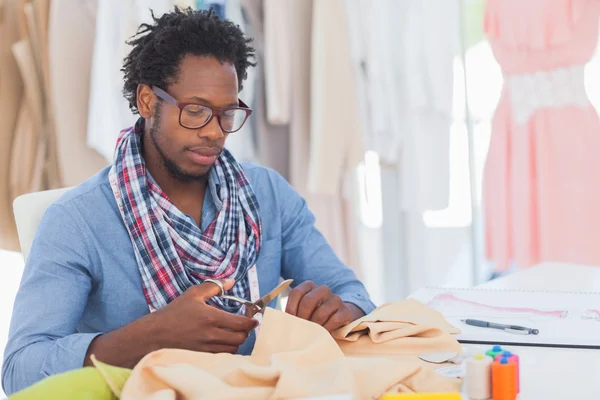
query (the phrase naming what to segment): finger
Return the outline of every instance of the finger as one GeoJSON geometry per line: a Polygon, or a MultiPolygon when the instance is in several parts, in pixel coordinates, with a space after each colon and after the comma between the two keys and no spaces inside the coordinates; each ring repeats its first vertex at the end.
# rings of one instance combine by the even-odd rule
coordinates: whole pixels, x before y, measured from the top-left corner
{"type": "Polygon", "coordinates": [[[212,345],[217,345],[238,346],[245,342],[249,335],[246,332],[232,331],[225,329],[213,329],[210,333],[205,336],[204,341],[212,345]]]}
{"type": "Polygon", "coordinates": [[[302,298],[310,291],[317,286],[313,282],[309,281],[305,281],[290,291],[286,307],[286,313],[296,316],[298,311],[298,307],[302,298]]]}
{"type": "Polygon", "coordinates": [[[311,317],[311,321],[322,326],[334,315],[343,304],[337,296],[332,296],[313,312],[313,314],[311,317]]]}
{"type": "Polygon", "coordinates": [[[298,308],[297,317],[307,320],[311,320],[312,315],[315,310],[320,307],[323,303],[331,298],[332,294],[329,288],[325,286],[320,286],[307,293],[301,300],[298,308]]]}
{"type": "Polygon", "coordinates": [[[332,315],[329,319],[323,326],[328,332],[332,332],[352,322],[352,315],[350,311],[345,307],[343,307],[336,312],[336,313],[332,315]]]}
{"type": "Polygon", "coordinates": [[[229,279],[224,279],[220,280],[223,286],[225,291],[228,291],[232,289],[236,282],[234,279],[231,279],[227,278],[229,279]]]}
{"type": "Polygon", "coordinates": [[[258,325],[258,321],[254,319],[245,316],[232,314],[221,310],[216,311],[220,311],[219,316],[215,320],[215,326],[232,331],[248,333],[258,325]]]}
{"type": "MultiPolygon", "coordinates": [[[[205,282],[203,283],[192,287],[188,290],[194,291],[193,292],[194,297],[202,301],[206,301],[212,297],[217,296],[221,294],[221,288],[216,284],[212,282],[205,282]]],[[[225,279],[220,281],[222,284],[225,291],[230,290],[236,282],[232,279],[225,279]]]]}
{"type": "Polygon", "coordinates": [[[211,345],[206,348],[205,352],[213,353],[217,354],[219,353],[223,353],[236,354],[238,350],[239,346],[221,345],[211,345]]]}

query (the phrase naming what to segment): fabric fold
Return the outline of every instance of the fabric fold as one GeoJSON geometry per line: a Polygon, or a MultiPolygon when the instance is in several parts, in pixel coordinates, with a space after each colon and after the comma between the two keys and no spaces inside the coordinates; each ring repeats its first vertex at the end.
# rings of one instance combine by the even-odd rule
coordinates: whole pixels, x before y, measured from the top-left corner
{"type": "MultiPolygon", "coordinates": [[[[450,351],[461,347],[448,333],[457,331],[435,311],[413,300],[382,306],[366,317],[337,331],[338,342],[321,326],[272,309],[267,309],[252,356],[202,353],[176,349],[165,349],[149,354],[134,369],[122,392],[122,400],[221,399],[292,399],[339,394],[353,394],[356,399],[374,399],[388,392],[450,392],[459,390],[459,381],[440,376],[411,356],[401,361],[380,357],[350,357],[336,344],[347,343],[349,349],[361,347],[366,343],[363,338],[371,340],[369,335],[362,335],[356,341],[347,341],[346,336],[369,330],[374,332],[379,347],[389,343],[407,343],[409,330],[399,328],[401,323],[412,324],[418,338],[432,343],[428,346],[420,346],[433,351],[450,351]],[[404,333],[395,337],[382,333],[391,331],[404,333]],[[419,329],[435,335],[419,335],[419,329]],[[393,324],[397,329],[389,330],[393,324]]],[[[395,346],[396,355],[400,351],[409,354],[408,346],[395,346]]]]}
{"type": "Polygon", "coordinates": [[[438,351],[461,352],[461,345],[449,335],[461,332],[447,322],[441,314],[427,306],[413,299],[389,303],[378,308],[368,315],[345,326],[334,332],[333,335],[342,351],[347,355],[371,355],[376,356],[415,355],[438,351]]]}

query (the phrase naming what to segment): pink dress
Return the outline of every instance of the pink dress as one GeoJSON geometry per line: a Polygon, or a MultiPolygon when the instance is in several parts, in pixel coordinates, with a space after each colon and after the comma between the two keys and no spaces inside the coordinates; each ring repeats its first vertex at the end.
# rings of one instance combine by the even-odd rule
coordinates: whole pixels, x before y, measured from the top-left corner
{"type": "Polygon", "coordinates": [[[600,265],[600,121],[585,92],[583,68],[592,56],[597,44],[600,0],[488,0],[485,18],[485,28],[495,57],[503,70],[504,80],[503,93],[492,122],[492,135],[484,175],[483,192],[486,232],[486,254],[498,271],[504,270],[513,262],[520,268],[548,261],[600,265]]]}

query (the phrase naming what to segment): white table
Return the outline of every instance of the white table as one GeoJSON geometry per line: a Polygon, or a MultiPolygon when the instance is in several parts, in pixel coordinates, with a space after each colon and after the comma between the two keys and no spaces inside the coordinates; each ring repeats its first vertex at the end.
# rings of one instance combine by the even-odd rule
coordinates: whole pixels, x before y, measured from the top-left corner
{"type": "MultiPolygon", "coordinates": [[[[519,355],[521,372],[521,394],[518,400],[600,399],[600,350],[559,349],[516,346],[505,346],[519,355]]],[[[544,264],[501,278],[479,285],[482,288],[546,290],[600,292],[600,267],[591,267],[562,264],[544,264]]],[[[473,345],[468,345],[467,349],[485,348],[473,345]]]]}

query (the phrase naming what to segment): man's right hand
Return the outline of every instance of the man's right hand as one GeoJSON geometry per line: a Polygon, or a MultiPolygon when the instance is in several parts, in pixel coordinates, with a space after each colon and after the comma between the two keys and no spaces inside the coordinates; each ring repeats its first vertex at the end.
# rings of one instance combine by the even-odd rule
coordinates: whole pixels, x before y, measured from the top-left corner
{"type": "MultiPolygon", "coordinates": [[[[238,348],[246,339],[252,330],[259,323],[255,320],[244,316],[231,314],[206,304],[209,299],[220,294],[220,288],[214,283],[206,282],[199,285],[191,287],[171,303],[152,314],[155,319],[159,331],[158,335],[167,346],[163,347],[180,348],[197,351],[216,353],[236,353],[238,348]]],[[[229,290],[235,284],[235,280],[227,279],[221,281],[225,290],[229,290]]]]}
{"type": "MultiPolygon", "coordinates": [[[[166,306],[118,329],[96,337],[89,346],[84,365],[91,365],[90,357],[93,353],[97,359],[108,364],[129,368],[133,368],[147,353],[164,348],[175,348],[214,353],[235,353],[258,323],[256,320],[244,316],[232,314],[218,309],[206,303],[211,297],[220,294],[220,288],[214,283],[207,282],[190,288],[166,306]]],[[[234,285],[234,280],[228,279],[221,281],[226,291],[234,285]]]]}

